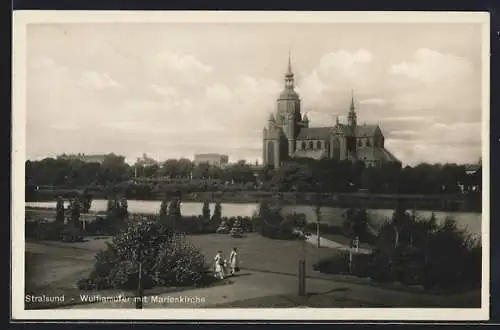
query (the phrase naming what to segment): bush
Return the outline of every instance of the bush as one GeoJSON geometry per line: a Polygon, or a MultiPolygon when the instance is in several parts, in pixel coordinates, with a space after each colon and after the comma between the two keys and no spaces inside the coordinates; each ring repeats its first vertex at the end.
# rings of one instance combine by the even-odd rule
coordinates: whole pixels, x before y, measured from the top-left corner
{"type": "Polygon", "coordinates": [[[300,227],[297,222],[300,216],[290,216],[284,217],[281,211],[281,207],[278,205],[271,206],[267,201],[261,201],[259,205],[259,210],[254,218],[255,228],[258,233],[265,237],[276,239],[293,240],[301,238],[296,228],[300,227]]]}
{"type": "MultiPolygon", "coordinates": [[[[457,228],[456,223],[451,219],[446,219],[443,224],[438,225],[434,217],[417,221],[404,212],[400,212],[391,221],[386,223],[381,227],[376,248],[371,254],[353,254],[352,266],[350,274],[359,277],[369,277],[380,282],[399,282],[406,285],[422,285],[428,289],[453,290],[458,289],[479,288],[481,283],[481,241],[457,228]]],[[[333,256],[321,260],[314,266],[316,270],[326,273],[342,274],[348,272],[348,252],[339,252],[333,256]]]]}
{"type": "Polygon", "coordinates": [[[342,250],[343,251],[338,251],[332,256],[321,259],[315,264],[313,266],[314,269],[323,273],[330,274],[348,274],[360,277],[369,277],[372,270],[372,256],[367,254],[355,253],[352,254],[351,268],[349,268],[349,252],[342,250]]]}
{"type": "Polygon", "coordinates": [[[399,219],[386,224],[382,228],[380,243],[377,251],[374,252],[374,278],[398,281],[407,285],[420,284],[427,288],[450,289],[463,288],[465,284],[479,286],[481,282],[481,246],[480,241],[473,240],[465,231],[458,229],[455,222],[451,219],[446,219],[443,224],[437,225],[435,219],[413,220],[401,211],[399,219]],[[395,234],[390,235],[391,231],[395,234]],[[383,240],[389,241],[384,243],[383,240]]]}
{"type": "Polygon", "coordinates": [[[85,232],[89,235],[107,235],[112,236],[116,234],[121,230],[124,225],[124,223],[118,219],[109,216],[103,217],[98,216],[95,220],[87,223],[85,228],[85,232]]]}
{"type": "Polygon", "coordinates": [[[96,255],[94,269],[88,278],[83,279],[78,282],[79,288],[83,290],[99,290],[112,288],[130,290],[137,289],[139,282],[139,262],[142,262],[142,287],[198,285],[206,283],[210,279],[204,257],[199,250],[183,241],[176,240],[174,232],[159,223],[158,218],[151,217],[142,221],[128,222],[126,227],[107,245],[107,249],[101,251],[96,255]]]}

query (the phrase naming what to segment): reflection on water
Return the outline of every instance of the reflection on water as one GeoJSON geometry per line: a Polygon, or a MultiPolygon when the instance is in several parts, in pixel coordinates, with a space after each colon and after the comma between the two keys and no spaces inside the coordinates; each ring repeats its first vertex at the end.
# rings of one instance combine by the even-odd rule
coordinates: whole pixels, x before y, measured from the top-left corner
{"type": "MultiPolygon", "coordinates": [[[[434,212],[438,221],[443,221],[448,216],[452,217],[460,227],[465,228],[465,226],[470,233],[481,234],[481,213],[465,212],[434,212]]],[[[236,216],[252,216],[258,208],[258,204],[252,203],[222,203],[222,214],[227,217],[236,216]]],[[[156,201],[128,200],[128,210],[133,213],[158,214],[160,209],[161,201],[156,201]]],[[[345,209],[330,207],[323,207],[321,211],[321,222],[333,225],[340,225],[342,220],[342,215],[345,209]]],[[[313,206],[305,205],[289,205],[284,207],[283,211],[286,213],[304,213],[308,221],[313,223],[316,219],[313,206]]],[[[387,209],[368,209],[371,218],[375,224],[380,224],[392,216],[393,210],[387,209]]],[[[198,215],[202,214],[202,203],[192,202],[184,202],[181,206],[181,213],[184,215],[198,215]]],[[[106,210],[107,200],[93,200],[92,203],[91,211],[97,212],[106,210]]],[[[57,202],[26,202],[26,206],[48,208],[55,208],[57,202]]],[[[421,211],[417,210],[417,217],[430,217],[432,211],[421,211]]],[[[214,204],[210,204],[211,212],[214,210],[214,204]]]]}

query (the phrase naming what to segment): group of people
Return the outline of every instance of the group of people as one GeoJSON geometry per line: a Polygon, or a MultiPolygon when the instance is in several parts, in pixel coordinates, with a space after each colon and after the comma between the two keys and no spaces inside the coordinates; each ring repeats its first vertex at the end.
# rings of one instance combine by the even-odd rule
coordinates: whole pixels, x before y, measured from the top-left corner
{"type": "Polygon", "coordinates": [[[216,278],[223,279],[229,276],[233,276],[237,272],[239,272],[239,256],[236,248],[233,248],[230,254],[229,259],[229,264],[224,257],[222,251],[218,251],[214,259],[214,275],[216,278]]]}

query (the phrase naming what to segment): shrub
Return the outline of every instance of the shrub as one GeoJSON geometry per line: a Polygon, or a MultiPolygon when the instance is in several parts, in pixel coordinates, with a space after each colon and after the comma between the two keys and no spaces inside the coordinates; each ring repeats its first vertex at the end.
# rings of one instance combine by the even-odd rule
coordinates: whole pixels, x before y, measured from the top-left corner
{"type": "Polygon", "coordinates": [[[210,211],[209,202],[207,201],[206,200],[203,204],[202,211],[202,215],[205,220],[208,221],[210,220],[210,211]]]}
{"type": "Polygon", "coordinates": [[[115,218],[107,216],[105,217],[98,216],[95,220],[87,223],[85,228],[85,232],[90,235],[108,235],[112,236],[118,233],[124,225],[123,223],[115,218]]]}
{"type": "Polygon", "coordinates": [[[458,229],[455,222],[451,219],[446,219],[441,225],[437,225],[433,217],[417,221],[408,217],[405,213],[401,212],[398,221],[393,221],[384,225],[381,229],[380,240],[377,251],[374,252],[374,278],[380,278],[399,281],[404,284],[422,284],[427,288],[454,289],[468,285],[480,285],[481,271],[481,244],[473,240],[462,230],[458,229]]]}
{"type": "Polygon", "coordinates": [[[321,259],[315,264],[313,266],[314,269],[323,273],[330,274],[348,274],[360,277],[369,277],[372,270],[372,256],[368,254],[354,253],[352,254],[351,265],[349,268],[349,252],[344,250],[335,251],[335,254],[329,257],[321,259]]]}
{"type": "Polygon", "coordinates": [[[82,204],[82,212],[85,213],[89,212],[90,208],[91,210],[92,201],[92,197],[90,194],[86,193],[84,196],[84,198],[82,204]]]}
{"type": "Polygon", "coordinates": [[[206,283],[209,279],[204,257],[199,250],[185,242],[176,240],[173,231],[164,226],[154,217],[140,221],[128,222],[126,227],[107,245],[107,249],[101,251],[96,255],[94,268],[89,277],[78,282],[79,288],[83,290],[95,290],[111,288],[130,290],[137,289],[139,282],[139,261],[142,265],[141,287],[196,285],[206,283]]]}

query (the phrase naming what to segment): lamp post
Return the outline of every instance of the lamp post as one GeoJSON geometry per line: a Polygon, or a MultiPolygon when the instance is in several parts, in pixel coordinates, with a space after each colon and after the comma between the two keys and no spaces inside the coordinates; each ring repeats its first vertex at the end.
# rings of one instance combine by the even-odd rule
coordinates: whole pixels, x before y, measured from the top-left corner
{"type": "Polygon", "coordinates": [[[306,228],[306,220],[303,218],[300,219],[298,219],[298,227],[301,228],[301,241],[302,239],[301,246],[301,257],[298,264],[298,296],[306,296],[306,241],[309,235],[305,232],[306,228]]]}
{"type": "Polygon", "coordinates": [[[143,298],[142,277],[142,262],[143,261],[139,260],[137,251],[134,251],[134,258],[138,264],[138,282],[137,291],[135,299],[135,308],[138,309],[142,309],[143,307],[143,298]]]}

